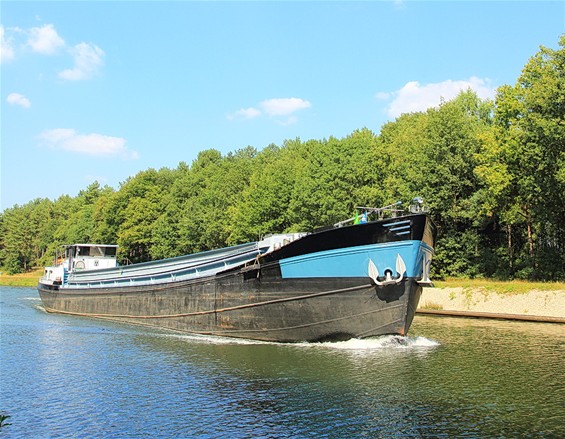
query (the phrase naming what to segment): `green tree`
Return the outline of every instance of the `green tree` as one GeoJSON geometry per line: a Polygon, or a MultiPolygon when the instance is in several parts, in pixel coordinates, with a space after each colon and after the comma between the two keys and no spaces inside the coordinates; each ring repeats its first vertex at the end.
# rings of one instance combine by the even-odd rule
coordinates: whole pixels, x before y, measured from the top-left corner
{"type": "Polygon", "coordinates": [[[456,98],[424,113],[407,114],[383,127],[377,152],[385,157],[381,162],[387,204],[397,200],[408,201],[417,196],[423,197],[429,206],[438,226],[439,236],[434,267],[437,274],[444,276],[465,275],[477,275],[477,263],[480,259],[480,228],[484,221],[477,209],[476,193],[481,184],[475,172],[482,149],[483,138],[492,125],[492,103],[480,99],[470,90],[462,93],[456,98]]]}
{"type": "Polygon", "coordinates": [[[297,169],[303,165],[303,158],[300,153],[302,145],[299,139],[291,141],[286,141],[282,148],[271,145],[260,153],[255,159],[247,185],[243,187],[240,195],[230,209],[231,227],[229,242],[234,243],[257,240],[266,234],[287,231],[293,227],[289,214],[289,205],[296,177],[297,169]]]}
{"type": "Polygon", "coordinates": [[[400,115],[396,120],[384,125],[378,138],[378,142],[373,151],[372,157],[374,181],[374,185],[380,189],[378,204],[387,205],[399,201],[409,200],[416,196],[420,196],[428,198],[428,194],[423,192],[422,186],[426,181],[427,169],[428,165],[425,154],[427,146],[426,132],[430,117],[425,113],[420,112],[400,115]],[[426,172],[422,172],[425,168],[426,172]]]}
{"type": "Polygon", "coordinates": [[[153,227],[158,218],[166,209],[166,203],[168,199],[165,195],[174,181],[175,173],[166,167],[158,171],[154,169],[143,171],[123,183],[118,192],[109,198],[106,208],[108,213],[106,224],[100,227],[107,233],[115,234],[117,243],[119,247],[119,254],[133,262],[147,261],[151,259],[151,249],[153,242],[153,227]]]}
{"type": "Polygon", "coordinates": [[[376,196],[374,188],[374,176],[380,172],[374,170],[378,163],[371,161],[371,153],[376,143],[376,136],[369,129],[360,129],[343,139],[332,138],[322,141],[309,141],[304,144],[303,164],[297,171],[291,200],[289,204],[294,228],[302,230],[311,230],[317,227],[330,225],[347,218],[353,214],[356,204],[374,204],[376,196]]]}
{"type": "Polygon", "coordinates": [[[516,276],[521,277],[555,279],[563,275],[565,264],[563,255],[565,244],[565,213],[562,207],[562,197],[565,191],[565,35],[560,38],[558,50],[543,47],[528,61],[515,85],[500,87],[497,97],[496,121],[501,131],[501,145],[499,159],[510,177],[505,187],[505,196],[501,201],[502,210],[507,213],[504,220],[510,228],[509,240],[516,248],[516,276]]]}
{"type": "Polygon", "coordinates": [[[46,199],[36,199],[22,206],[17,205],[10,209],[6,209],[1,215],[0,228],[0,260],[4,268],[11,274],[27,271],[37,265],[45,253],[50,235],[45,232],[49,231],[51,203],[46,199]]]}
{"type": "MultiPolygon", "coordinates": [[[[54,207],[53,216],[58,226],[52,235],[57,245],[77,243],[87,243],[94,240],[95,232],[97,226],[95,212],[95,207],[100,197],[106,197],[113,189],[106,187],[102,188],[98,182],[94,182],[88,186],[85,190],[81,190],[76,197],[63,196],[56,201],[54,207]]],[[[101,222],[100,217],[97,222],[101,222]]]]}

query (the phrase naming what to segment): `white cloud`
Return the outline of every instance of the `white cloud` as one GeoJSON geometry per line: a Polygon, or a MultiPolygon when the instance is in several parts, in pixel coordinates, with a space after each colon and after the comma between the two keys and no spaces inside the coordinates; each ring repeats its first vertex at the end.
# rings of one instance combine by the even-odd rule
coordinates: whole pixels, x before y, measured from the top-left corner
{"type": "Polygon", "coordinates": [[[392,117],[397,117],[404,113],[424,111],[431,107],[437,107],[442,101],[447,101],[453,99],[462,91],[469,89],[475,91],[480,98],[493,98],[495,95],[495,88],[491,86],[489,79],[483,79],[476,77],[472,77],[467,80],[448,80],[438,83],[431,83],[423,85],[416,81],[412,81],[407,83],[398,91],[391,93],[381,92],[376,95],[376,99],[387,99],[389,96],[394,98],[387,107],[387,114],[392,117]]]}
{"type": "Polygon", "coordinates": [[[74,58],[74,68],[64,70],[59,73],[59,78],[70,80],[79,80],[88,79],[94,76],[104,64],[103,58],[105,55],[104,51],[94,44],[85,43],[83,42],[73,47],[70,51],[74,58]]]}
{"type": "Polygon", "coordinates": [[[48,24],[41,27],[34,27],[29,30],[29,35],[28,44],[32,49],[35,52],[46,55],[51,55],[56,53],[59,48],[65,46],[65,41],[60,37],[52,24],[48,24]]]}
{"type": "Polygon", "coordinates": [[[0,59],[2,63],[12,60],[16,57],[16,52],[23,48],[31,49],[32,52],[44,55],[54,55],[58,53],[60,48],[68,48],[68,52],[73,58],[73,67],[59,72],[58,76],[63,79],[76,81],[79,80],[89,79],[95,76],[104,64],[104,59],[105,53],[101,48],[91,43],[82,42],[69,49],[64,39],[59,36],[53,24],[47,24],[42,26],[25,29],[14,27],[5,28],[0,25],[0,40],[1,44],[0,59]],[[22,35],[27,41],[21,40],[22,35]]]}
{"type": "Polygon", "coordinates": [[[13,48],[11,39],[6,37],[5,29],[4,26],[0,25],[0,62],[3,63],[11,60],[15,57],[15,53],[13,48]]]}
{"type": "Polygon", "coordinates": [[[302,109],[309,108],[312,104],[308,101],[300,98],[296,98],[280,98],[270,99],[262,101],[259,105],[263,110],[266,114],[273,116],[284,116],[289,115],[297,111],[302,109]]]}
{"type": "Polygon", "coordinates": [[[91,156],[110,157],[118,156],[124,159],[137,159],[139,156],[137,152],[129,150],[125,146],[126,140],[122,138],[103,135],[94,133],[90,134],[79,134],[73,129],[66,129],[60,128],[45,131],[38,136],[38,139],[47,146],[53,149],[74,152],[91,156]]]}
{"type": "Polygon", "coordinates": [[[251,119],[257,117],[261,115],[261,111],[253,107],[248,107],[250,108],[243,109],[243,108],[239,110],[234,113],[227,116],[229,120],[240,119],[251,119]]]}
{"type": "Polygon", "coordinates": [[[16,105],[20,106],[24,108],[30,108],[31,106],[31,102],[29,99],[22,95],[18,93],[12,93],[7,96],[6,101],[8,103],[12,105],[16,105]]]}
{"type": "Polygon", "coordinates": [[[311,103],[308,101],[300,98],[296,98],[278,98],[268,99],[261,102],[255,107],[243,108],[231,114],[227,115],[228,120],[243,119],[250,119],[258,117],[265,114],[274,118],[276,123],[285,126],[296,123],[298,119],[293,113],[300,110],[311,107],[311,103]],[[284,116],[284,119],[279,118],[284,116]]]}

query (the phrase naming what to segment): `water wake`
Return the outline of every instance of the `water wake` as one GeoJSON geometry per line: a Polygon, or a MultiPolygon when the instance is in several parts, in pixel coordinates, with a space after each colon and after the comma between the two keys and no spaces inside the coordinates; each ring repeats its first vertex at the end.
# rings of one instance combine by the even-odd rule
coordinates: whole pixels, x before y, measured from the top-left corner
{"type": "Polygon", "coordinates": [[[290,346],[312,348],[322,348],[349,351],[366,352],[387,349],[422,349],[438,347],[440,343],[434,340],[419,336],[415,337],[394,335],[388,335],[363,339],[351,339],[346,341],[332,342],[313,342],[291,343],[283,343],[217,336],[211,336],[195,334],[178,334],[162,333],[161,336],[179,338],[191,343],[211,344],[222,345],[276,345],[280,346],[285,345],[290,346]]]}
{"type": "Polygon", "coordinates": [[[346,341],[317,343],[305,343],[300,345],[309,346],[316,346],[331,349],[350,351],[369,351],[387,349],[411,349],[432,348],[440,345],[437,341],[423,337],[415,337],[395,335],[386,335],[364,339],[351,339],[346,341]]]}

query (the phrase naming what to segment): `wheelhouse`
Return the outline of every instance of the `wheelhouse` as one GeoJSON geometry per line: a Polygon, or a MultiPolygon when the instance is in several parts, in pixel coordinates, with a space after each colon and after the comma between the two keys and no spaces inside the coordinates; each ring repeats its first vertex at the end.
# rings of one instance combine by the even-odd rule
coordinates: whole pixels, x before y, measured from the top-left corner
{"type": "Polygon", "coordinates": [[[67,262],[66,267],[69,271],[86,270],[94,270],[106,268],[112,268],[117,266],[117,245],[85,244],[64,245],[64,262],[67,262]]]}

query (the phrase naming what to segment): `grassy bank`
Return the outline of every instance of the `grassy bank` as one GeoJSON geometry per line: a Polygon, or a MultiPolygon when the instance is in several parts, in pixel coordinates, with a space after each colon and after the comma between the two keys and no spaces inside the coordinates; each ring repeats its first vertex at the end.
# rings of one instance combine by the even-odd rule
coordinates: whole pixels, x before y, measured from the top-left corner
{"type": "Polygon", "coordinates": [[[38,280],[43,274],[43,269],[38,269],[22,274],[10,275],[3,273],[0,274],[0,285],[5,286],[34,287],[38,286],[37,285],[38,280]]]}
{"type": "Polygon", "coordinates": [[[473,291],[482,290],[486,292],[492,292],[500,294],[506,294],[510,295],[517,294],[525,294],[533,290],[542,291],[548,291],[565,290],[565,282],[534,282],[517,280],[507,281],[500,281],[485,279],[472,279],[454,278],[441,281],[434,281],[435,288],[463,288],[464,291],[473,291]]]}

